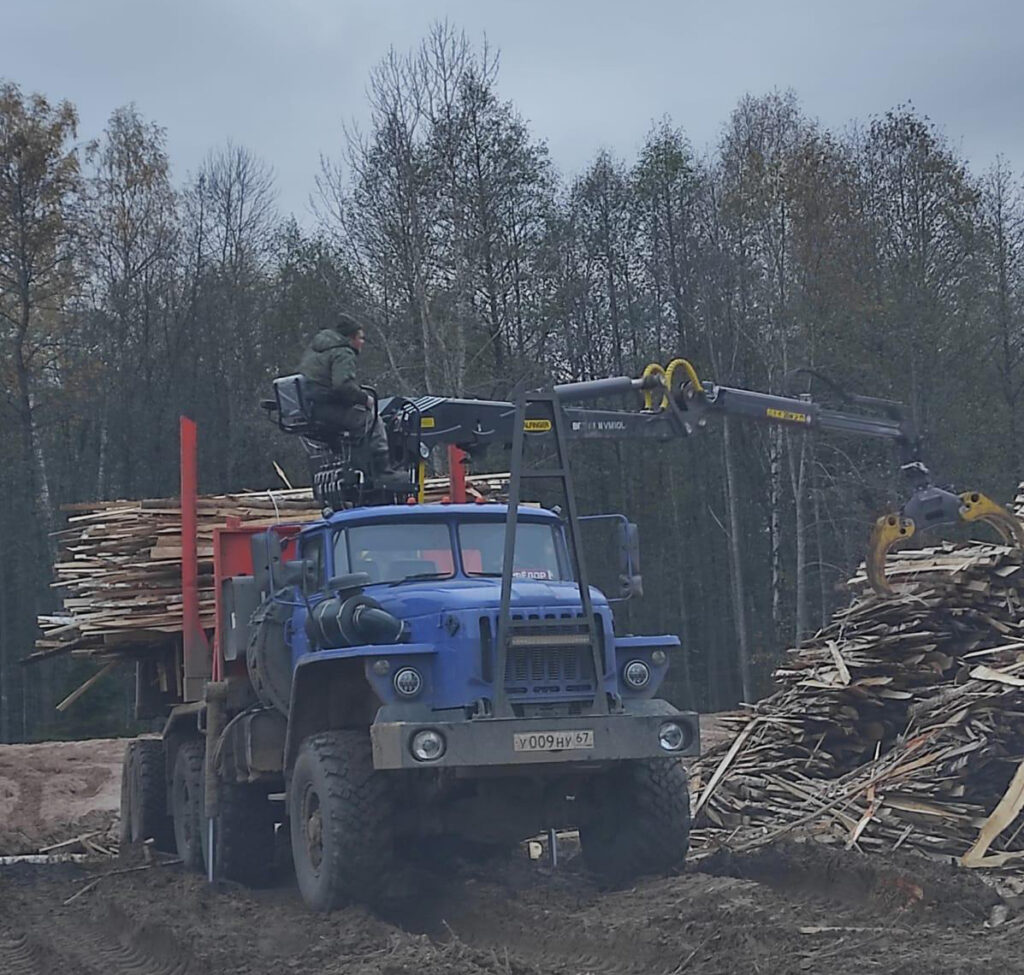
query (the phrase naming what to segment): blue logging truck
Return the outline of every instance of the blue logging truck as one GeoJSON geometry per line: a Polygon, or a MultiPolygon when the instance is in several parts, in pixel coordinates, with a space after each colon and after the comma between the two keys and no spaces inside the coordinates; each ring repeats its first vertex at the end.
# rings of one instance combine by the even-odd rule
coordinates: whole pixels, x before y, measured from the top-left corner
{"type": "MultiPolygon", "coordinates": [[[[878,520],[867,562],[880,589],[886,548],[922,525],[983,517],[1002,527],[1001,510],[980,495],[958,497],[933,486],[916,456],[917,440],[902,416],[829,412],[808,401],[702,384],[690,364],[678,359],[666,370],[651,365],[639,379],[623,377],[517,392],[513,403],[431,397],[379,401],[395,467],[408,472],[408,482],[373,483],[366,442],[319,422],[300,375],[276,380],[274,399],[264,404],[282,430],[301,437],[309,453],[321,520],[260,530],[227,525],[214,536],[216,623],[212,634],[201,631],[195,606],[194,491],[182,490],[184,631],[181,647],[165,660],[139,662],[137,703],[140,716],[167,716],[161,739],[136,739],[127,749],[123,785],[123,837],[171,842],[187,866],[255,886],[269,878],[278,822],[286,825],[301,896],[314,909],[329,910],[349,899],[372,900],[385,896],[403,859],[437,845],[502,848],[546,828],[577,827],[586,866],[610,882],[676,867],[686,858],[690,820],[684,757],[699,753],[698,717],[656,697],[679,639],[674,636],[628,636],[617,632],[612,605],[641,591],[636,527],[613,515],[616,592],[589,586],[567,454],[568,440],[598,438],[666,440],[692,433],[716,413],[891,439],[901,450],[915,490],[903,512],[878,520]],[[462,457],[511,444],[509,503],[463,504],[462,457]],[[439,445],[460,449],[452,464],[452,504],[420,501],[425,458],[439,445]],[[560,509],[521,504],[523,481],[544,477],[562,493],[560,509]],[[645,398],[640,411],[592,409],[567,404],[633,392],[645,398]],[[540,447],[540,465],[526,463],[540,447]]],[[[183,452],[183,484],[194,481],[194,444],[183,452]]]]}

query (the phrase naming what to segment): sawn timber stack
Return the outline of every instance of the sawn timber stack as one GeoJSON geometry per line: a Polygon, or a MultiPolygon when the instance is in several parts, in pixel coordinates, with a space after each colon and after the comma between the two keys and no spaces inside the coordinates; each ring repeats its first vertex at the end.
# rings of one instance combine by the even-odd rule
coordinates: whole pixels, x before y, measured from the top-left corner
{"type": "MultiPolygon", "coordinates": [[[[1018,772],[1024,753],[1024,554],[1018,549],[992,545],[946,546],[891,554],[886,572],[898,592],[890,598],[864,591],[808,643],[792,651],[774,677],[783,686],[775,694],[727,719],[736,736],[704,756],[693,770],[698,857],[723,845],[735,850],[749,849],[794,832],[810,833],[821,840],[878,852],[907,846],[932,855],[958,857],[967,866],[1002,866],[1024,855],[1024,772],[1018,772]]],[[[863,574],[850,581],[855,590],[866,583],[863,574]]]]}
{"type": "MultiPolygon", "coordinates": [[[[68,527],[56,533],[59,549],[52,586],[63,591],[63,612],[38,617],[41,634],[29,659],[64,653],[80,656],[104,657],[143,653],[182,633],[181,512],[177,499],[148,499],[135,501],[107,501],[67,506],[68,527]]],[[[249,527],[314,521],[322,516],[307,488],[198,497],[197,533],[201,624],[208,629],[214,626],[213,562],[213,531],[234,519],[249,527]]],[[[494,499],[506,490],[508,474],[470,476],[467,486],[470,499],[494,499]]],[[[429,479],[426,484],[426,501],[439,501],[447,491],[448,479],[429,479]]]]}

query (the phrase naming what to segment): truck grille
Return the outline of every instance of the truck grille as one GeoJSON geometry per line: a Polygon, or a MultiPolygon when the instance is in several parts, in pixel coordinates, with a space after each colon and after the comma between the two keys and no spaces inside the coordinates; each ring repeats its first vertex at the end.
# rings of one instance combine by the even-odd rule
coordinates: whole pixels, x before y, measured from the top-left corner
{"type": "MultiPolygon", "coordinates": [[[[529,701],[586,699],[593,697],[596,685],[592,652],[588,643],[580,643],[579,638],[588,632],[579,614],[562,612],[538,614],[513,613],[513,638],[529,638],[529,645],[510,645],[506,662],[504,680],[506,693],[512,700],[529,701]],[[553,627],[549,621],[565,621],[553,627]],[[536,620],[538,625],[530,626],[536,620]]],[[[482,677],[492,682],[496,650],[497,614],[480,618],[482,665],[482,677]]],[[[599,614],[595,614],[603,659],[603,622],[599,614]]]]}

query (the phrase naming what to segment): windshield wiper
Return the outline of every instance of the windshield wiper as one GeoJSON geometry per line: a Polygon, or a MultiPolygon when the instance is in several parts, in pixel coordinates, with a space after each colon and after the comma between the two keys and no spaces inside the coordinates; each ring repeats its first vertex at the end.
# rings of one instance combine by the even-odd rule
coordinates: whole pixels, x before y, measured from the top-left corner
{"type": "Polygon", "coordinates": [[[450,577],[451,573],[447,572],[424,572],[410,575],[398,580],[388,583],[389,587],[393,587],[409,581],[424,580],[446,578],[450,577]]]}

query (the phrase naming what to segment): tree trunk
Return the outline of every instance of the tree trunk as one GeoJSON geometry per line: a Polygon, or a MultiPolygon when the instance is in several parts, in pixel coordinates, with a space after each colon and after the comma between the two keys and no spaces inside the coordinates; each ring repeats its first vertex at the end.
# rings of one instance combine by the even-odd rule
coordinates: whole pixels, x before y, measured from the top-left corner
{"type": "Polygon", "coordinates": [[[783,590],[782,567],[781,511],[782,505],[782,430],[776,426],[768,430],[770,514],[769,528],[771,584],[771,612],[773,641],[778,641],[783,631],[782,622],[782,596],[783,590]]]}
{"type": "Polygon", "coordinates": [[[96,497],[100,499],[106,498],[109,442],[109,432],[106,396],[104,396],[100,407],[100,423],[97,456],[96,497]]]}
{"type": "Polygon", "coordinates": [[[37,502],[45,534],[45,547],[49,554],[51,565],[56,559],[56,546],[52,536],[56,525],[56,520],[53,506],[46,460],[38,427],[34,396],[29,393],[29,412],[28,421],[30,445],[36,472],[37,502]]]}
{"type": "MultiPolygon", "coordinates": [[[[0,563],[0,743],[7,743],[11,741],[11,697],[10,678],[11,672],[9,657],[13,650],[12,642],[6,638],[11,631],[13,621],[12,614],[9,614],[8,583],[7,573],[8,559],[3,559],[0,563]]],[[[10,551],[5,532],[2,546],[4,551],[10,551]]]]}
{"type": "MultiPolygon", "coordinates": [[[[691,618],[688,606],[688,598],[686,563],[681,561],[677,565],[679,577],[676,599],[677,609],[680,623],[681,651],[678,658],[681,664],[686,692],[686,700],[682,703],[689,708],[695,708],[694,693],[690,663],[690,655],[693,649],[691,618]]],[[[675,475],[676,465],[670,462],[667,466],[668,474],[667,480],[671,505],[673,530],[670,537],[674,539],[684,538],[680,514],[679,493],[675,475]]]]}
{"type": "Polygon", "coordinates": [[[421,335],[423,350],[423,366],[424,394],[433,394],[433,337],[430,323],[429,304],[426,292],[426,286],[418,269],[417,271],[415,285],[416,306],[420,317],[421,335]]]}
{"type": "Polygon", "coordinates": [[[736,478],[731,437],[731,421],[726,417],[723,423],[723,446],[729,531],[730,571],[731,592],[737,641],[737,655],[743,700],[749,702],[755,699],[751,676],[749,638],[746,615],[746,604],[738,498],[736,490],[736,478]]]}
{"type": "Polygon", "coordinates": [[[798,647],[808,630],[808,607],[806,569],[806,501],[805,496],[807,436],[801,434],[799,455],[795,458],[791,435],[789,441],[788,457],[795,509],[795,596],[794,645],[798,647]]]}
{"type": "Polygon", "coordinates": [[[818,584],[819,594],[819,617],[818,622],[819,628],[823,628],[827,625],[829,614],[829,602],[827,592],[825,568],[825,552],[822,526],[821,493],[819,481],[819,470],[812,447],[811,456],[813,475],[812,480],[813,516],[814,520],[818,584]]]}

